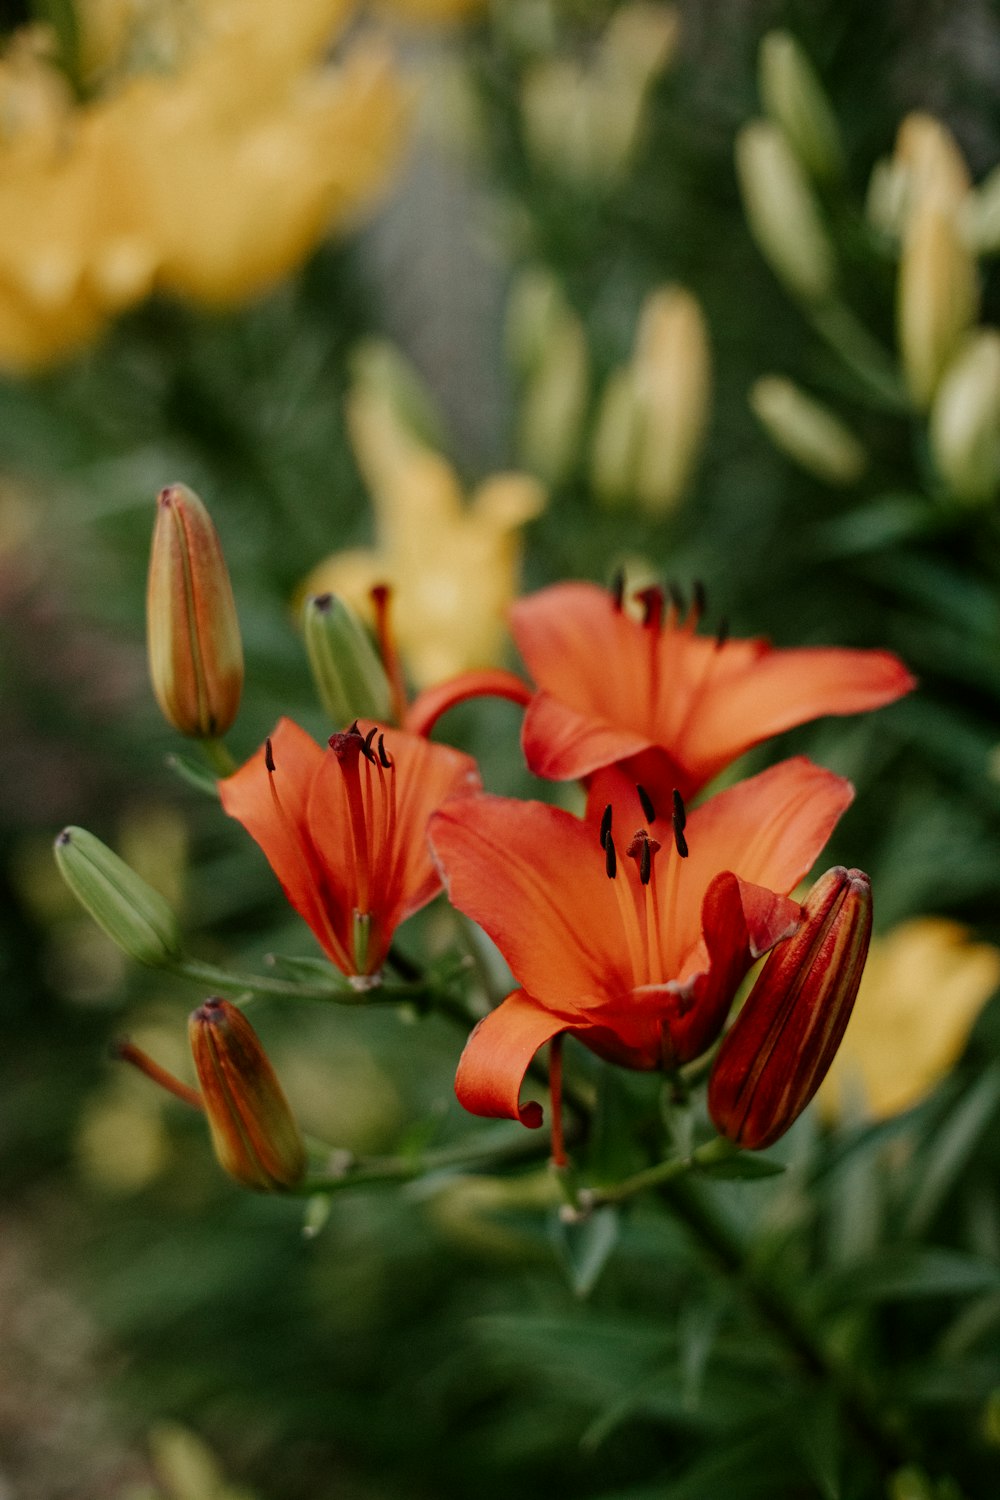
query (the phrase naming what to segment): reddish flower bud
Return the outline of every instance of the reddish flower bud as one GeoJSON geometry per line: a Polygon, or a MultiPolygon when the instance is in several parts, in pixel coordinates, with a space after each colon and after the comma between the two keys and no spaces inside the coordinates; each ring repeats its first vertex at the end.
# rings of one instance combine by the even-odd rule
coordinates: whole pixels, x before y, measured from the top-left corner
{"type": "Polygon", "coordinates": [[[772,952],[739,1015],[724,1040],[711,1073],[708,1095],[709,1113],[719,1132],[745,1149],[766,1149],[788,1129],[812,1098],[830,1066],[850,1017],[868,950],[872,921],[871,889],[868,876],[859,870],[836,867],[820,878],[805,901],[803,922],[796,932],[772,952]]]}
{"type": "Polygon", "coordinates": [[[230,580],[216,530],[201,499],[185,485],[176,484],[163,489],[158,496],[147,589],[147,627],[149,666],[155,695],[165,717],[181,734],[212,739],[226,732],[237,715],[243,684],[242,644],[230,580]]]}
{"type": "Polygon", "coordinates": [[[211,998],[191,1014],[189,1025],[189,1037],[216,1156],[225,1171],[244,1186],[264,1191],[276,1191],[296,1185],[305,1174],[306,1158],[303,1142],[282,1090],[253,1029],[240,1010],[226,1000],[211,998]]]}

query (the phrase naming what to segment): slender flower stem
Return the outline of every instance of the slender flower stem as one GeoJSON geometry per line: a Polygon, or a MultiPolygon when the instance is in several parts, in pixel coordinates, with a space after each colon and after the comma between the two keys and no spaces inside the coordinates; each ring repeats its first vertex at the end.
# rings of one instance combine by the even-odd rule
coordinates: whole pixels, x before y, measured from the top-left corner
{"type": "Polygon", "coordinates": [[[200,741],[201,747],[206,759],[218,776],[223,777],[231,775],[237,768],[237,762],[222,739],[207,738],[200,741]]]}
{"type": "Polygon", "coordinates": [[[718,1137],[697,1148],[688,1156],[674,1157],[658,1163],[608,1187],[586,1191],[582,1197],[581,1208],[585,1211],[604,1206],[623,1203],[649,1189],[662,1186],[701,1168],[709,1167],[728,1160],[738,1154],[738,1148],[724,1138],[718,1137]]]}
{"type": "Polygon", "coordinates": [[[909,414],[912,408],[892,357],[844,303],[833,301],[813,308],[811,314],[813,325],[826,342],[865,387],[870,395],[884,409],[901,414],[909,414]]]}
{"type": "Polygon", "coordinates": [[[415,1180],[437,1171],[473,1168],[479,1170],[512,1162],[539,1159],[548,1154],[548,1143],[537,1136],[522,1134],[501,1144],[481,1142],[454,1146],[412,1155],[363,1160],[335,1175],[309,1177],[291,1191],[300,1196],[318,1193],[330,1193],[360,1186],[382,1185],[415,1180]]]}
{"type": "Polygon", "coordinates": [[[412,1001],[427,993],[424,982],[378,982],[367,987],[355,987],[341,976],[333,976],[327,981],[308,984],[262,975],[234,973],[195,959],[185,958],[171,966],[172,971],[197,984],[227,995],[240,995],[249,991],[255,995],[290,999],[328,1001],[348,1005],[382,1002],[412,1001]]]}

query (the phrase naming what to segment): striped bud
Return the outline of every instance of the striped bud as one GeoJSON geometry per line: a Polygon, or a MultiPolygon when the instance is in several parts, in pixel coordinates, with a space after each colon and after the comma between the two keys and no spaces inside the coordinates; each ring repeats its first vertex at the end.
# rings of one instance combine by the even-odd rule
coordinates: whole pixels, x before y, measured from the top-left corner
{"type": "Polygon", "coordinates": [[[345,728],[355,719],[364,718],[386,723],[392,719],[391,691],[387,676],[372,640],[358,616],[343,599],[332,593],[307,596],[302,613],[302,628],[311,671],[321,702],[338,730],[345,728]]]}
{"type": "Polygon", "coordinates": [[[57,866],[70,889],[94,920],[120,949],[137,961],[151,967],[169,966],[180,957],[181,939],[175,914],[164,898],[144,881],[116,854],[92,834],[80,827],[67,827],[58,835],[54,846],[57,866]]]}
{"type": "Polygon", "coordinates": [[[189,1038],[216,1157],[225,1171],[243,1186],[262,1191],[278,1191],[296,1186],[306,1172],[306,1156],[302,1138],[281,1088],[257,1036],[241,1011],[225,999],[211,998],[192,1013],[189,1022],[189,1038]]]}
{"type": "Polygon", "coordinates": [[[149,667],[154,692],[164,716],[180,733],[197,738],[214,738],[225,733],[236,718],[243,685],[242,645],[230,580],[216,530],[201,499],[187,487],[178,483],[162,490],[158,496],[147,589],[147,632],[149,667]]]}
{"type": "Polygon", "coordinates": [[[869,877],[859,870],[836,867],[819,879],[805,903],[803,921],[796,932],[772,952],[719,1051],[709,1080],[708,1101],[710,1116],[721,1134],[747,1150],[765,1149],[786,1132],[812,1098],[830,1066],[850,1017],[868,950],[873,916],[869,877]]]}

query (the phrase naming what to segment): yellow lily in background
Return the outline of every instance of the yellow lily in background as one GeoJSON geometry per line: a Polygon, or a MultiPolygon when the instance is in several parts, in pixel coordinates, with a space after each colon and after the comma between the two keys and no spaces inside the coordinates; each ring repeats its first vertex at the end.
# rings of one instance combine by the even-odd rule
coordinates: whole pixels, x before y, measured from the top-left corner
{"type": "Polygon", "coordinates": [[[407,95],[380,41],[359,39],[336,65],[325,62],[329,46],[356,9],[351,0],[307,0],[287,8],[258,0],[207,0],[150,7],[109,0],[88,0],[80,8],[80,70],[92,98],[77,104],[59,70],[56,37],[42,26],[16,32],[0,64],[0,366],[14,371],[40,366],[88,342],[108,318],[157,288],[218,306],[238,302],[265,289],[298,264],[332,225],[343,225],[383,184],[400,151],[407,95]]]}
{"type": "Polygon", "coordinates": [[[1000,950],[990,944],[970,941],[969,930],[949,919],[930,917],[908,921],[873,943],[852,1019],[833,1065],[817,1096],[821,1112],[831,1122],[861,1103],[872,1117],[882,1119],[912,1107],[946,1075],[960,1055],[978,1014],[1000,983],[1000,950]]]}
{"type": "Polygon", "coordinates": [[[413,682],[423,688],[470,668],[492,665],[502,655],[506,641],[505,610],[517,591],[521,554],[520,527],[540,513],[546,497],[542,486],[527,474],[502,473],[482,481],[466,504],[456,472],[445,459],[407,429],[387,393],[361,387],[353,392],[348,405],[349,428],[357,460],[373,499],[378,543],[374,549],[354,549],[334,554],[316,567],[303,584],[303,594],[336,593],[370,619],[372,612],[369,590],[378,583],[392,589],[394,634],[413,682]]]}

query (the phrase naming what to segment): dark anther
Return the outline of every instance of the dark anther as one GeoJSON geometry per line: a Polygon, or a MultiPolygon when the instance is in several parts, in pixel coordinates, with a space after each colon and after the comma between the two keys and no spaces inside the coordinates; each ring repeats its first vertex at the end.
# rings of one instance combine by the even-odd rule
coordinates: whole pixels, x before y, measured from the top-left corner
{"type": "Polygon", "coordinates": [[[651,586],[636,592],[635,598],[641,604],[643,612],[642,624],[658,632],[662,623],[664,604],[664,597],[663,590],[657,586],[651,586]]]}
{"type": "Polygon", "coordinates": [[[380,762],[385,769],[390,769],[393,764],[385,748],[384,739],[384,735],[379,732],[378,741],[378,754],[380,762]]]}
{"type": "Polygon", "coordinates": [[[636,791],[646,820],[651,823],[656,820],[656,814],[654,806],[648,793],[644,787],[640,784],[636,784],[636,791]]]}
{"type": "Polygon", "coordinates": [[[267,737],[265,745],[265,765],[268,773],[274,773],[275,769],[275,764],[271,738],[267,737]]]}
{"type": "Polygon", "coordinates": [[[619,567],[614,572],[609,586],[615,610],[620,613],[623,607],[625,587],[625,573],[623,568],[619,567]]]}
{"type": "Polygon", "coordinates": [[[368,732],[365,737],[365,745],[367,750],[371,751],[372,744],[378,732],[377,726],[373,726],[368,732]]]}
{"type": "Polygon", "coordinates": [[[616,876],[617,864],[617,859],[615,846],[613,838],[609,832],[605,844],[605,852],[606,856],[605,863],[607,877],[613,880],[616,876]]]}
{"type": "Polygon", "coordinates": [[[686,599],[682,590],[674,583],[668,584],[668,592],[671,605],[679,617],[683,617],[686,610],[686,599]]]}
{"type": "Polygon", "coordinates": [[[609,803],[606,807],[602,816],[600,827],[600,843],[602,848],[606,848],[611,831],[612,821],[612,804],[609,803]]]}
{"type": "Polygon", "coordinates": [[[677,854],[682,858],[686,858],[689,852],[687,842],[684,836],[684,830],[686,823],[686,812],[682,797],[678,790],[674,788],[673,795],[673,810],[672,823],[677,854]]]}
{"type": "Polygon", "coordinates": [[[702,580],[696,578],[693,583],[693,589],[692,612],[696,620],[700,620],[705,614],[707,607],[707,595],[705,586],[702,580]]]}
{"type": "Polygon", "coordinates": [[[377,757],[371,746],[372,739],[377,732],[377,729],[373,729],[366,738],[358,735],[359,743],[358,747],[361,753],[370,764],[377,764],[377,757]]]}
{"type": "Polygon", "coordinates": [[[729,637],[729,622],[727,618],[723,617],[719,624],[716,634],[716,643],[717,649],[721,649],[726,643],[729,637]]]}
{"type": "Polygon", "coordinates": [[[682,831],[686,825],[686,811],[683,800],[679,791],[675,788],[672,795],[673,801],[673,821],[682,831]]]}
{"type": "Polygon", "coordinates": [[[630,858],[634,858],[637,864],[640,880],[643,885],[648,885],[651,878],[653,856],[661,847],[660,842],[650,836],[646,829],[642,828],[634,834],[628,846],[627,853],[630,858]]]}

